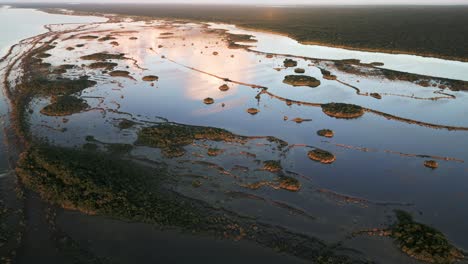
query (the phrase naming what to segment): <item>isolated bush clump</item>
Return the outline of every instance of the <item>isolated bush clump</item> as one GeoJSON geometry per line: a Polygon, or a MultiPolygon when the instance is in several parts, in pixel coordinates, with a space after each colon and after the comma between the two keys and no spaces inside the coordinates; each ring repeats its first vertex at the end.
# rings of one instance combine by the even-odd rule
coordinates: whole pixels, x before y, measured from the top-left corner
{"type": "Polygon", "coordinates": [[[321,105],[322,111],[326,114],[333,117],[349,119],[361,117],[364,113],[364,109],[360,106],[352,104],[338,103],[327,103],[329,104],[325,104],[321,105]]]}

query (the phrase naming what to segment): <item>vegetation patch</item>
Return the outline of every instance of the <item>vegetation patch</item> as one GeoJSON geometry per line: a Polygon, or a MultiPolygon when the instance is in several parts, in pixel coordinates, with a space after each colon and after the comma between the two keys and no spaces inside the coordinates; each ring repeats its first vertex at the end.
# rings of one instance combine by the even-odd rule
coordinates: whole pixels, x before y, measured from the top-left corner
{"type": "Polygon", "coordinates": [[[172,146],[164,148],[161,149],[161,153],[167,158],[176,158],[184,156],[186,152],[184,148],[179,146],[172,146]]]}
{"type": "Polygon", "coordinates": [[[231,88],[226,84],[224,84],[220,86],[219,89],[221,91],[227,91],[231,88]]]}
{"type": "Polygon", "coordinates": [[[86,60],[90,60],[101,61],[114,59],[115,60],[120,60],[125,59],[125,54],[121,53],[117,54],[106,53],[102,52],[100,53],[96,53],[88,55],[82,56],[81,59],[86,60]]]}
{"type": "Polygon", "coordinates": [[[327,70],[323,69],[321,69],[321,72],[324,79],[329,80],[336,80],[337,78],[337,76],[331,74],[331,72],[327,70]]]}
{"type": "Polygon", "coordinates": [[[109,71],[114,69],[114,68],[118,66],[118,64],[113,62],[107,62],[102,61],[98,62],[95,62],[90,64],[88,67],[92,69],[102,69],[109,70],[109,71]]]}
{"type": "Polygon", "coordinates": [[[213,98],[207,97],[209,98],[206,98],[202,101],[206,104],[209,105],[214,103],[215,102],[213,98]]]}
{"type": "Polygon", "coordinates": [[[283,169],[281,165],[280,161],[273,160],[263,161],[263,169],[268,171],[274,173],[281,171],[283,169]]]}
{"type": "Polygon", "coordinates": [[[48,96],[53,95],[68,95],[74,93],[79,92],[85,89],[96,85],[96,81],[88,80],[87,75],[78,79],[71,79],[63,78],[51,80],[43,77],[37,77],[32,79],[17,86],[18,91],[22,92],[31,91],[37,94],[42,95],[48,96]]]}
{"type": "Polygon", "coordinates": [[[427,168],[435,169],[439,167],[439,166],[438,162],[437,162],[433,160],[428,160],[424,162],[424,166],[429,167],[427,168]]]}
{"type": "Polygon", "coordinates": [[[216,148],[209,148],[207,152],[208,156],[213,156],[211,157],[217,156],[223,153],[224,151],[224,150],[216,148]]]}
{"type": "Polygon", "coordinates": [[[126,154],[132,151],[133,147],[133,145],[129,144],[114,143],[112,144],[107,144],[107,146],[106,147],[109,152],[114,155],[118,155],[118,156],[126,154]]]}
{"type": "Polygon", "coordinates": [[[51,54],[47,53],[40,53],[36,55],[36,57],[41,59],[51,57],[51,54]]]}
{"type": "Polygon", "coordinates": [[[290,191],[295,192],[296,192],[300,190],[301,186],[300,182],[296,179],[291,177],[283,176],[279,178],[279,188],[290,191]]]}
{"type": "Polygon", "coordinates": [[[431,263],[453,263],[464,258],[463,254],[458,249],[451,245],[444,235],[440,231],[428,226],[414,221],[412,217],[409,213],[402,211],[396,211],[397,221],[398,222],[391,227],[391,236],[397,241],[398,245],[403,252],[415,259],[431,263]]]}
{"type": "Polygon", "coordinates": [[[266,186],[270,187],[274,189],[282,189],[293,192],[296,192],[300,190],[301,186],[300,182],[296,179],[291,177],[286,176],[282,176],[280,177],[274,181],[261,181],[249,184],[242,186],[253,190],[256,190],[262,188],[260,187],[266,186]]]}
{"type": "Polygon", "coordinates": [[[382,97],[379,93],[370,93],[370,96],[374,98],[379,99],[379,100],[383,98],[382,97]]]}
{"type": "Polygon", "coordinates": [[[138,138],[135,144],[138,145],[142,145],[161,149],[163,154],[167,157],[178,157],[185,154],[184,146],[190,145],[196,141],[194,140],[203,140],[229,142],[246,142],[244,137],[235,135],[223,129],[210,127],[204,127],[180,125],[168,123],[164,123],[156,126],[143,128],[138,134],[138,138]]]}
{"type": "Polygon", "coordinates": [[[284,78],[283,83],[288,84],[294,86],[300,86],[317,87],[321,84],[320,81],[313,77],[304,75],[289,75],[284,78]]]}
{"type": "Polygon", "coordinates": [[[116,38],[108,35],[108,36],[103,37],[98,39],[98,41],[105,42],[103,41],[116,40],[116,38]]]}
{"type": "Polygon", "coordinates": [[[325,104],[321,105],[322,111],[329,116],[337,118],[342,118],[349,119],[361,117],[364,113],[364,109],[360,106],[352,104],[338,103],[327,103],[329,104],[325,104]]]}
{"type": "Polygon", "coordinates": [[[118,126],[121,130],[128,129],[132,128],[133,126],[137,124],[137,123],[131,120],[125,119],[124,119],[119,122],[118,126]]]}
{"type": "Polygon", "coordinates": [[[294,60],[290,59],[285,59],[283,62],[284,67],[296,67],[298,64],[298,62],[294,60]]]}
{"type": "Polygon", "coordinates": [[[248,111],[247,112],[252,115],[255,115],[259,113],[261,111],[255,108],[250,108],[246,110],[248,111]]]}
{"type": "Polygon", "coordinates": [[[142,79],[143,81],[150,82],[158,81],[159,77],[154,75],[147,75],[149,76],[144,76],[142,79]]]}
{"type": "Polygon", "coordinates": [[[79,39],[90,40],[94,39],[98,39],[99,38],[98,36],[90,35],[86,35],[84,36],[80,36],[79,39]]]}
{"type": "Polygon", "coordinates": [[[301,68],[296,68],[294,71],[295,73],[300,74],[304,74],[305,73],[305,69],[301,68]]]}
{"type": "Polygon", "coordinates": [[[157,191],[160,183],[168,173],[162,169],[151,169],[143,167],[129,161],[116,159],[115,156],[81,150],[77,150],[48,146],[37,146],[23,153],[18,163],[16,171],[18,176],[26,186],[40,194],[43,199],[66,208],[78,210],[90,214],[100,214],[125,219],[171,225],[187,226],[200,222],[193,210],[188,209],[189,205],[170,198],[170,194],[162,194],[157,191]]]}
{"type": "Polygon", "coordinates": [[[52,104],[45,107],[40,111],[42,115],[53,116],[66,116],[81,112],[87,109],[90,106],[82,99],[74,96],[66,95],[57,98],[53,100],[52,104]]]}
{"type": "Polygon", "coordinates": [[[316,149],[308,152],[308,157],[313,160],[316,161],[326,164],[330,164],[334,162],[336,159],[336,157],[331,153],[327,151],[320,149],[316,149]]]}
{"type": "Polygon", "coordinates": [[[126,71],[118,70],[114,71],[111,71],[109,74],[110,76],[115,77],[121,77],[130,78],[130,72],[126,71]]]}
{"type": "Polygon", "coordinates": [[[331,138],[334,136],[334,132],[332,130],[328,129],[323,129],[318,131],[317,132],[317,133],[319,136],[331,138]]]}

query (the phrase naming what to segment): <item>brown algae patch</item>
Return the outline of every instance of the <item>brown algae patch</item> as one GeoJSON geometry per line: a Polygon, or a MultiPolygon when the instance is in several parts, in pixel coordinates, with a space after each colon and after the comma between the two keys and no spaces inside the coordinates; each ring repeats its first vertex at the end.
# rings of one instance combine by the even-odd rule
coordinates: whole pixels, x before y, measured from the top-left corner
{"type": "Polygon", "coordinates": [[[221,142],[244,142],[246,138],[235,135],[223,129],[210,127],[187,126],[169,123],[164,123],[156,126],[143,128],[138,134],[138,138],[134,145],[140,145],[162,149],[164,156],[174,157],[186,152],[183,149],[184,146],[190,145],[197,140],[205,140],[221,142]]]}
{"type": "Polygon", "coordinates": [[[297,61],[290,59],[285,59],[283,62],[284,67],[288,67],[286,68],[292,67],[296,67],[298,65],[297,61]]]}
{"type": "Polygon", "coordinates": [[[284,78],[283,83],[288,84],[294,86],[306,86],[314,88],[319,86],[321,83],[320,81],[313,77],[304,75],[289,75],[284,78]]]}
{"type": "Polygon", "coordinates": [[[90,35],[86,35],[84,36],[80,36],[79,39],[88,40],[98,39],[99,38],[98,36],[90,35]]]}
{"type": "Polygon", "coordinates": [[[334,162],[335,162],[336,158],[333,154],[327,151],[320,149],[316,149],[308,152],[308,157],[313,160],[316,161],[320,162],[324,164],[330,164],[334,162]]]}
{"type": "Polygon", "coordinates": [[[88,55],[82,56],[81,59],[86,60],[92,60],[99,61],[110,60],[114,59],[115,60],[121,60],[125,59],[125,54],[122,53],[114,54],[102,52],[98,53],[96,53],[88,55]]]}
{"type": "Polygon", "coordinates": [[[202,101],[206,104],[209,105],[214,103],[215,102],[213,98],[207,97],[209,98],[206,98],[202,101]]]}
{"type": "Polygon", "coordinates": [[[280,176],[274,181],[261,181],[245,185],[241,185],[244,187],[252,190],[256,190],[266,186],[270,187],[274,189],[281,189],[293,192],[298,192],[301,188],[301,183],[296,179],[291,177],[285,176],[280,176]]]}
{"type": "MultiPolygon", "coordinates": [[[[297,118],[292,119],[291,121],[296,123],[299,124],[303,123],[304,122],[309,122],[313,120],[311,119],[305,119],[297,117],[297,118]]],[[[287,120],[286,118],[285,120],[287,120]]]]}
{"type": "Polygon", "coordinates": [[[72,96],[66,95],[57,98],[53,100],[53,103],[45,107],[40,111],[42,115],[53,116],[66,116],[81,112],[87,109],[89,106],[83,99],[72,96]]]}
{"type": "Polygon", "coordinates": [[[143,81],[150,82],[158,81],[159,79],[159,77],[154,75],[147,75],[149,76],[144,76],[142,79],[143,81]]]}
{"type": "Polygon", "coordinates": [[[109,35],[98,39],[98,41],[102,42],[112,40],[116,40],[116,38],[109,35]]]}
{"type": "Polygon", "coordinates": [[[108,74],[113,77],[118,77],[131,78],[129,74],[131,73],[127,71],[117,70],[118,71],[113,71],[108,74]]]}
{"type": "Polygon", "coordinates": [[[324,137],[332,138],[334,136],[334,132],[332,130],[328,129],[323,129],[318,131],[317,130],[317,135],[324,137]]]}
{"type": "Polygon", "coordinates": [[[434,169],[438,168],[439,166],[438,162],[437,162],[433,160],[428,160],[424,162],[424,166],[429,168],[434,169]]]}
{"type": "Polygon", "coordinates": [[[304,74],[305,73],[305,69],[301,68],[296,68],[294,71],[295,73],[300,74],[304,74]]]}
{"type": "Polygon", "coordinates": [[[214,157],[219,155],[223,153],[224,151],[224,150],[216,148],[209,148],[207,152],[208,156],[214,157]]]}
{"type": "Polygon", "coordinates": [[[340,118],[349,119],[361,117],[365,113],[364,109],[360,106],[352,104],[338,103],[327,103],[329,104],[325,104],[321,105],[322,111],[329,116],[337,118],[340,118]]]}
{"type": "Polygon", "coordinates": [[[391,227],[391,235],[396,241],[401,250],[412,258],[430,263],[453,263],[464,258],[463,254],[458,249],[451,245],[445,236],[440,231],[428,226],[414,221],[412,217],[409,213],[402,211],[396,211],[397,221],[398,222],[391,227]]]}
{"type": "Polygon", "coordinates": [[[296,179],[291,177],[283,176],[279,178],[279,188],[293,192],[296,192],[300,190],[301,186],[300,182],[296,179]]]}
{"type": "Polygon", "coordinates": [[[280,161],[273,160],[263,161],[263,169],[270,172],[274,173],[279,172],[283,169],[281,165],[280,161]]]}
{"type": "Polygon", "coordinates": [[[131,120],[125,119],[124,119],[120,121],[118,125],[119,129],[123,130],[132,128],[132,127],[136,125],[137,123],[131,120]]]}
{"type": "Polygon", "coordinates": [[[246,110],[248,111],[247,112],[252,115],[255,115],[259,113],[261,111],[255,108],[250,108],[246,110]]]}
{"type": "Polygon", "coordinates": [[[337,78],[337,76],[331,74],[331,72],[327,70],[323,69],[321,69],[321,72],[324,79],[329,80],[336,80],[337,78]]]}
{"type": "Polygon", "coordinates": [[[226,84],[224,84],[220,86],[219,89],[221,91],[227,91],[231,88],[226,84]]]}
{"type": "Polygon", "coordinates": [[[98,69],[113,70],[116,66],[117,68],[118,64],[113,62],[103,62],[99,61],[101,62],[95,62],[88,65],[89,68],[94,69],[98,69]]]}

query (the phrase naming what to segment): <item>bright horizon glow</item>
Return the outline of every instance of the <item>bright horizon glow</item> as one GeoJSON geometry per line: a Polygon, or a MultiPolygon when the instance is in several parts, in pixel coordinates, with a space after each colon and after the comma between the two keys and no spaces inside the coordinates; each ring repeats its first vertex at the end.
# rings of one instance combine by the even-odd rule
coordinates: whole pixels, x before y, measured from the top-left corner
{"type": "MultiPolygon", "coordinates": [[[[166,4],[182,3],[189,4],[222,4],[257,5],[468,5],[468,0],[446,0],[442,1],[438,0],[139,0],[135,1],[127,0],[102,0],[100,1],[90,0],[18,0],[14,3],[38,3],[42,2],[47,3],[68,3],[72,4],[81,3],[134,3],[143,3],[166,4]]],[[[0,3],[2,3],[14,2],[10,0],[0,0],[0,3]]]]}

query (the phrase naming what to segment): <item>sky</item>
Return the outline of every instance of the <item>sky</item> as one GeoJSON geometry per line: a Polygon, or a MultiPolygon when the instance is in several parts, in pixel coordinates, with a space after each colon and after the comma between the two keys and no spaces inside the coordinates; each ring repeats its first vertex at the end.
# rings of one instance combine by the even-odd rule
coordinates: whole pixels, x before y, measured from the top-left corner
{"type": "MultiPolygon", "coordinates": [[[[427,4],[432,5],[452,5],[461,4],[468,5],[468,0],[138,0],[134,1],[128,0],[98,0],[100,1],[92,0],[17,0],[14,2],[45,2],[68,3],[116,3],[129,2],[133,3],[137,2],[152,3],[188,3],[192,4],[203,3],[230,4],[254,4],[277,5],[311,4],[350,4],[355,5],[370,4],[374,5],[379,4],[414,4],[423,5],[427,4]]],[[[13,2],[10,0],[0,0],[0,2],[13,2]]]]}

